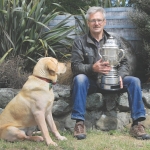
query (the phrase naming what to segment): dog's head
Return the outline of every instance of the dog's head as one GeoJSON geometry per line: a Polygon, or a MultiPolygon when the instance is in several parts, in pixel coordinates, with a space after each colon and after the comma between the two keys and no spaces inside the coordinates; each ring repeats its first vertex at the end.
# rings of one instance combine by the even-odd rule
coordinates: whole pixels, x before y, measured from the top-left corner
{"type": "Polygon", "coordinates": [[[54,82],[58,81],[57,80],[57,75],[65,73],[66,69],[66,67],[65,63],[61,63],[57,61],[58,60],[52,57],[43,57],[45,58],[41,58],[37,63],[34,68],[33,73],[33,75],[44,78],[52,80],[54,82]]]}

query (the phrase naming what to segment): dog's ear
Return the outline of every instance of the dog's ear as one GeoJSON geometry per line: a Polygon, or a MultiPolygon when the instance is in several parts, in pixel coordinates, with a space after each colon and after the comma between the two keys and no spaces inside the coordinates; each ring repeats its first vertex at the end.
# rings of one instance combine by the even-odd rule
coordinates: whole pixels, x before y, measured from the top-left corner
{"type": "Polygon", "coordinates": [[[51,70],[49,70],[49,74],[52,76],[55,76],[56,75],[55,71],[51,70]]]}
{"type": "Polygon", "coordinates": [[[54,58],[50,58],[48,61],[47,65],[49,72],[51,75],[55,75],[56,73],[57,71],[58,73],[58,61],[54,58]]]}

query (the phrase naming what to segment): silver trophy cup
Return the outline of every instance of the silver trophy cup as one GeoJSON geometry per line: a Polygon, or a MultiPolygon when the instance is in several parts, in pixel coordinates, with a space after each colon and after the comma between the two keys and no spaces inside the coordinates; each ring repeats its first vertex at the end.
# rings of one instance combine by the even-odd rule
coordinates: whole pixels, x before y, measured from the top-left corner
{"type": "Polygon", "coordinates": [[[119,49],[119,48],[115,39],[111,36],[107,39],[107,40],[105,44],[103,46],[101,50],[100,48],[100,54],[102,58],[103,61],[108,61],[110,63],[111,67],[111,69],[109,73],[108,74],[104,74],[101,76],[101,80],[100,87],[101,89],[113,91],[118,90],[120,90],[120,77],[118,76],[118,72],[116,67],[118,66],[120,61],[121,61],[125,54],[124,50],[123,49],[119,49]]]}

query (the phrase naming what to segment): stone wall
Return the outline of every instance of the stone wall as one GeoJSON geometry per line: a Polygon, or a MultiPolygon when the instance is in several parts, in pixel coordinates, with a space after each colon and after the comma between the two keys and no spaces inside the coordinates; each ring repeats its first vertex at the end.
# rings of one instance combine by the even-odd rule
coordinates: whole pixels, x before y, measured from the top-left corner
{"type": "MultiPolygon", "coordinates": [[[[85,119],[85,122],[87,129],[94,129],[106,131],[113,130],[122,130],[127,127],[130,127],[131,121],[129,107],[128,101],[128,97],[127,93],[118,94],[116,93],[112,93],[108,95],[99,93],[88,95],[87,100],[85,119]]],[[[58,129],[63,130],[68,130],[72,132],[74,127],[75,121],[71,120],[71,114],[72,104],[70,96],[70,86],[57,84],[53,86],[54,93],[55,95],[55,99],[52,111],[53,116],[58,129]]],[[[18,90],[17,90],[9,88],[0,89],[0,112],[2,112],[5,107],[10,100],[20,91],[18,90]]],[[[148,88],[143,88],[143,99],[145,106],[147,119],[143,122],[146,128],[150,129],[150,97],[149,86],[148,84],[148,88]]]]}

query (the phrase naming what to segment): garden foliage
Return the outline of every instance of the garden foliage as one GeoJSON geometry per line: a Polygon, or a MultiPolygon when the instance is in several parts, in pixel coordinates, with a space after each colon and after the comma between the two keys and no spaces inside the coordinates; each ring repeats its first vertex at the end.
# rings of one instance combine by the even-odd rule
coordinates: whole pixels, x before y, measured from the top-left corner
{"type": "Polygon", "coordinates": [[[143,41],[143,49],[141,49],[141,53],[143,57],[144,67],[147,69],[145,70],[148,78],[150,79],[150,0],[131,0],[129,1],[133,4],[134,10],[134,12],[130,15],[131,17],[131,19],[137,28],[137,30],[140,36],[143,41]]]}
{"type": "MultiPolygon", "coordinates": [[[[24,58],[28,58],[26,64],[23,64],[29,68],[31,63],[36,61],[39,57],[48,56],[53,56],[57,57],[57,53],[59,53],[59,48],[66,47],[71,47],[72,43],[72,38],[68,37],[68,34],[75,28],[72,26],[67,26],[68,18],[72,15],[66,14],[67,18],[62,21],[55,26],[50,29],[46,26],[57,16],[61,13],[54,9],[46,13],[47,7],[44,0],[31,0],[27,2],[26,0],[0,0],[0,38],[0,63],[2,63],[7,56],[16,56],[20,55],[24,58]]],[[[58,56],[63,56],[63,52],[58,56]]]]}
{"type": "Polygon", "coordinates": [[[46,4],[49,6],[48,9],[49,10],[56,8],[54,4],[54,3],[58,4],[64,8],[59,7],[59,8],[57,7],[58,10],[65,10],[65,11],[70,13],[74,15],[79,15],[80,13],[80,8],[83,9],[88,9],[89,6],[100,6],[105,8],[112,7],[121,7],[128,6],[130,5],[126,2],[129,0],[118,0],[120,1],[116,0],[61,0],[63,1],[57,0],[46,0],[46,4]]]}

